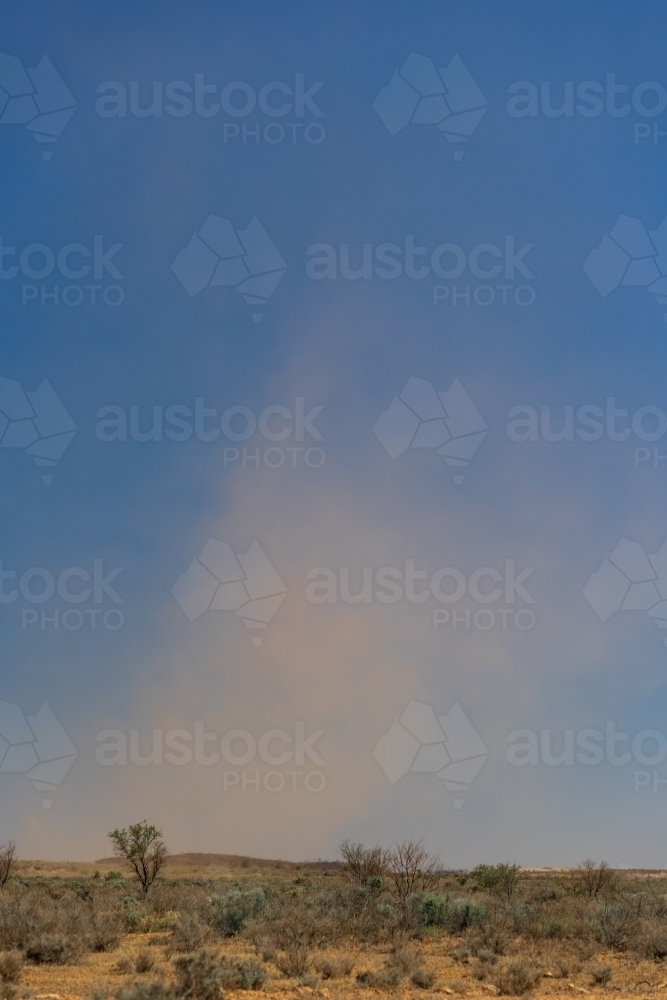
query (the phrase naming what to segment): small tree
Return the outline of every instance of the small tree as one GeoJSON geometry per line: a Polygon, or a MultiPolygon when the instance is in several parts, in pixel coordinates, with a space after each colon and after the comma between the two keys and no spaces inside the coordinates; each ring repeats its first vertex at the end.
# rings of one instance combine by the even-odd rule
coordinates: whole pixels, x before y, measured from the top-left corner
{"type": "Polygon", "coordinates": [[[521,871],[518,865],[507,862],[496,865],[481,864],[472,870],[470,874],[475,883],[482,889],[506,897],[508,902],[511,903],[515,892],[519,887],[521,880],[521,871]]]}
{"type": "Polygon", "coordinates": [[[618,876],[610,867],[607,862],[603,861],[598,864],[589,858],[582,861],[578,867],[576,877],[584,893],[595,899],[601,893],[609,893],[614,891],[618,884],[618,876]]]}
{"type": "Polygon", "coordinates": [[[370,886],[384,878],[388,871],[390,855],[389,851],[378,846],[366,848],[360,843],[355,843],[346,839],[339,845],[338,852],[344,860],[344,873],[349,880],[361,886],[370,886]]]}
{"type": "Polygon", "coordinates": [[[421,841],[407,840],[397,846],[389,853],[388,864],[389,873],[392,884],[392,891],[401,905],[405,905],[409,897],[417,892],[429,892],[436,888],[440,880],[441,875],[439,858],[430,855],[421,841]]]}
{"type": "Polygon", "coordinates": [[[16,852],[15,842],[10,840],[5,844],[0,845],[0,890],[4,889],[5,885],[12,875],[16,866],[15,850],[16,852]]]}
{"type": "Polygon", "coordinates": [[[150,887],[157,878],[169,855],[169,851],[162,839],[162,831],[144,821],[123,829],[116,829],[108,834],[112,843],[114,855],[125,860],[131,868],[140,884],[144,897],[148,894],[150,887]]]}

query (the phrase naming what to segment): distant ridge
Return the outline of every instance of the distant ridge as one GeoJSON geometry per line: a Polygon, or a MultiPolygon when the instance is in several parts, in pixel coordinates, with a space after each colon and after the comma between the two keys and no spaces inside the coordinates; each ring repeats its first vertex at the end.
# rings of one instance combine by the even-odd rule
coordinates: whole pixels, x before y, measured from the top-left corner
{"type": "MultiPolygon", "coordinates": [[[[212,867],[231,867],[246,868],[250,867],[265,868],[274,868],[279,865],[286,869],[304,868],[335,871],[341,869],[341,862],[324,860],[295,862],[278,859],[255,858],[245,855],[190,852],[179,854],[173,854],[168,858],[167,866],[172,868],[187,869],[198,869],[212,867]]],[[[97,860],[93,863],[101,868],[110,869],[118,868],[122,863],[122,859],[112,857],[97,860]]]]}

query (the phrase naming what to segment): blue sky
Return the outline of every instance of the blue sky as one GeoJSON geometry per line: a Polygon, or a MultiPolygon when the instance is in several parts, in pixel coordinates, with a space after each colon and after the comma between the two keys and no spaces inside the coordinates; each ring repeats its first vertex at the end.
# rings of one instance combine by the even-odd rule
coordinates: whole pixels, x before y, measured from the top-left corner
{"type": "MultiPolygon", "coordinates": [[[[573,864],[590,855],[618,864],[664,865],[659,829],[665,812],[667,648],[648,610],[661,574],[645,557],[663,546],[667,442],[656,408],[667,413],[663,376],[667,310],[647,288],[661,248],[629,250],[644,277],[601,296],[582,266],[608,232],[648,235],[667,215],[664,181],[667,121],[663,5],[492,3],[256,3],[40,4],[5,7],[2,51],[30,71],[46,53],[77,105],[55,142],[37,142],[24,122],[0,123],[3,349],[1,375],[32,393],[46,378],[78,430],[46,484],[26,449],[1,447],[3,570],[3,654],[0,699],[31,717],[47,701],[77,755],[56,788],[36,788],[26,771],[0,763],[0,840],[14,837],[23,856],[99,858],[108,828],[146,816],[161,825],[172,848],[289,857],[331,857],[343,836],[380,842],[421,835],[452,867],[510,858],[522,864],[573,864]],[[211,539],[227,544],[238,558],[256,541],[278,575],[285,595],[264,628],[247,628],[233,609],[204,611],[190,622],[170,591],[211,539]],[[436,124],[407,124],[392,135],[372,105],[412,52],[444,70],[457,55],[489,106],[465,143],[450,143],[436,124]],[[458,379],[489,431],[466,467],[449,465],[435,448],[408,447],[392,460],[372,428],[412,377],[444,394],[458,379]],[[233,287],[206,286],[190,295],[171,267],[211,215],[227,221],[238,236],[256,216],[287,267],[267,302],[249,302],[233,287]],[[413,700],[444,718],[457,701],[489,753],[465,788],[449,788],[436,772],[417,772],[408,746],[391,781],[372,752],[413,700]],[[552,748],[611,722],[630,737],[651,730],[627,763],[580,763],[511,765],[506,754],[515,730],[547,731],[552,748]],[[628,439],[511,440],[510,410],[527,406],[559,429],[569,408],[607,408],[613,397],[620,431],[645,407],[628,439]],[[444,567],[450,593],[462,577],[467,590],[459,600],[415,599],[343,601],[341,579],[361,593],[364,568],[405,571],[406,559],[429,580],[444,567]],[[144,756],[155,732],[182,730],[193,747],[199,721],[216,762],[169,763],[100,763],[95,749],[136,732],[144,756]],[[115,576],[100,598],[9,599],[22,575],[39,566],[56,581],[69,568],[92,574],[95,560],[115,576]],[[600,114],[546,115],[515,117],[507,111],[512,86],[529,83],[562,105],[569,83],[601,98],[600,114]],[[637,544],[609,572],[635,609],[597,615],[582,590],[623,538],[637,544]],[[101,419],[129,419],[135,406],[145,433],[157,408],[162,440],[104,440],[101,419]],[[507,585],[507,561],[526,584],[485,603],[497,577],[485,575],[476,600],[471,574],[488,567],[507,585]],[[320,568],[336,579],[336,601],[315,604],[307,598],[308,575],[320,568]],[[168,408],[194,427],[195,405],[210,410],[201,433],[174,441],[168,408]],[[187,103],[203,81],[205,113],[170,114],[174,82],[187,103]],[[161,115],[139,117],[130,109],[133,86],[147,109],[156,81],[164,96],[161,115]],[[98,100],[127,94],[127,114],[103,117],[98,100]],[[402,273],[391,279],[375,272],[388,243],[402,273]],[[406,246],[422,248],[413,265],[430,269],[421,279],[406,275],[406,246]],[[242,765],[241,744],[275,730],[279,730],[242,765]],[[310,277],[317,256],[335,260],[336,277],[310,277]],[[299,763],[297,725],[318,738],[299,763]],[[67,277],[90,262],[97,238],[99,276],[67,277]],[[370,277],[345,278],[345,264],[360,269],[370,252],[370,277]],[[229,434],[201,440],[227,414],[229,434]],[[105,627],[103,614],[121,609],[122,626],[105,627]],[[297,408],[316,413],[299,434],[297,408]],[[636,576],[619,584],[619,563],[636,576]],[[279,743],[291,759],[276,765],[279,743]]],[[[446,730],[440,743],[453,762],[466,752],[446,730]]],[[[75,597],[87,581],[79,573],[63,584],[75,597]]],[[[35,738],[27,755],[56,756],[35,738]]]]}

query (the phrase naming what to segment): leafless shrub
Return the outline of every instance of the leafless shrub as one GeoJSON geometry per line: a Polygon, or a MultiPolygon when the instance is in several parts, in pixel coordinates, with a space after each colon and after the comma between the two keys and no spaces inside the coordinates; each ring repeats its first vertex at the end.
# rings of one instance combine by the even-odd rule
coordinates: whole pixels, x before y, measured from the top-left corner
{"type": "Polygon", "coordinates": [[[305,975],[311,967],[311,957],[310,950],[307,945],[301,944],[294,942],[287,946],[277,957],[275,962],[280,971],[287,977],[299,978],[305,975]]]}
{"type": "Polygon", "coordinates": [[[607,862],[603,861],[598,864],[592,859],[588,858],[581,862],[574,876],[577,885],[580,891],[592,898],[596,898],[601,894],[608,894],[616,890],[619,884],[619,875],[610,868],[607,862]]]}
{"type": "Polygon", "coordinates": [[[0,980],[3,982],[15,983],[19,982],[23,971],[24,961],[22,954],[16,951],[5,952],[0,954],[0,980]]]}
{"type": "Polygon", "coordinates": [[[3,890],[6,884],[14,872],[16,864],[15,854],[16,850],[15,843],[10,840],[5,844],[0,845],[0,890],[3,890]]]}
{"type": "Polygon", "coordinates": [[[136,974],[144,974],[152,971],[155,963],[155,957],[153,953],[147,950],[142,950],[136,957],[134,966],[136,974]]]}
{"type": "Polygon", "coordinates": [[[391,882],[391,890],[399,902],[404,905],[410,896],[418,892],[427,893],[437,888],[440,878],[440,864],[438,858],[430,855],[424,846],[423,841],[406,840],[394,848],[388,855],[388,871],[391,882]]]}
{"type": "Polygon", "coordinates": [[[476,929],[474,936],[469,937],[469,946],[472,952],[479,957],[483,953],[489,952],[495,956],[504,956],[507,952],[509,944],[509,938],[502,925],[499,927],[489,924],[476,929]]]}
{"type": "Polygon", "coordinates": [[[667,957],[667,933],[660,927],[647,929],[637,940],[635,946],[637,951],[645,957],[655,961],[664,961],[667,957]]]}
{"type": "Polygon", "coordinates": [[[609,948],[616,950],[625,950],[630,937],[636,929],[638,920],[635,913],[626,905],[622,903],[600,906],[596,912],[592,921],[592,926],[598,939],[609,948]]]}
{"type": "Polygon", "coordinates": [[[259,932],[258,934],[251,935],[254,946],[264,962],[274,961],[277,953],[273,938],[259,932]]]}
{"type": "Polygon", "coordinates": [[[356,982],[360,985],[376,989],[394,988],[398,986],[403,978],[399,970],[395,968],[385,968],[379,971],[364,970],[358,973],[356,977],[356,982]]]}
{"type": "Polygon", "coordinates": [[[564,979],[569,977],[571,974],[575,974],[576,969],[570,961],[561,956],[555,962],[553,967],[554,969],[554,978],[564,979]]]}
{"type": "Polygon", "coordinates": [[[350,956],[346,956],[339,958],[321,958],[315,961],[315,968],[323,980],[342,978],[348,976],[352,973],[354,966],[354,961],[350,956]]]}
{"type": "Polygon", "coordinates": [[[131,959],[127,956],[122,956],[118,961],[115,966],[114,971],[119,974],[130,974],[133,970],[133,965],[131,959]]]}
{"type": "Polygon", "coordinates": [[[421,956],[415,948],[404,944],[392,948],[388,962],[388,967],[397,969],[401,973],[401,977],[409,975],[421,968],[423,963],[421,956]]]}
{"type": "Polygon", "coordinates": [[[279,952],[274,961],[283,974],[290,977],[299,978],[303,976],[309,971],[312,961],[312,950],[320,940],[327,938],[327,925],[319,923],[309,911],[294,907],[282,912],[279,916],[264,924],[279,952]]]}
{"type": "Polygon", "coordinates": [[[88,942],[90,949],[95,952],[106,952],[115,949],[118,945],[125,931],[123,916],[117,911],[94,911],[91,916],[88,934],[88,942]]]}
{"type": "Polygon", "coordinates": [[[344,874],[353,882],[364,887],[373,885],[374,881],[382,881],[388,871],[390,864],[391,852],[378,846],[366,848],[360,843],[355,843],[345,839],[337,849],[344,862],[344,874]]]}

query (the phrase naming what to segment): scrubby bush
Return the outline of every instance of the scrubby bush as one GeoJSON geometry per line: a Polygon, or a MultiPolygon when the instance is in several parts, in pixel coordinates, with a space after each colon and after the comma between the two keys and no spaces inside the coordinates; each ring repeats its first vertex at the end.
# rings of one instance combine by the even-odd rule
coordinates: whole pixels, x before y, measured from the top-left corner
{"type": "Polygon", "coordinates": [[[354,961],[350,956],[345,956],[341,958],[326,958],[318,959],[315,963],[315,967],[323,980],[342,978],[350,975],[354,967],[354,961]]]}
{"type": "Polygon", "coordinates": [[[210,929],[197,916],[187,913],[181,913],[178,918],[169,941],[169,947],[178,952],[190,953],[199,950],[208,940],[210,936],[210,929]]]}
{"type": "Polygon", "coordinates": [[[93,911],[88,928],[88,942],[90,949],[95,952],[106,952],[115,949],[118,945],[125,931],[125,922],[122,914],[118,911],[93,911]]]}
{"type": "MultiPolygon", "coordinates": [[[[116,993],[116,1000],[176,1000],[174,990],[166,985],[159,979],[150,983],[136,983],[129,987],[122,989],[116,993]]],[[[92,1000],[106,1000],[98,995],[92,1000]]]]}
{"type": "Polygon", "coordinates": [[[209,951],[202,950],[197,953],[181,956],[174,960],[176,975],[176,992],[179,998],[186,1000],[219,1000],[220,992],[224,979],[224,968],[213,956],[209,951]]]}
{"type": "Polygon", "coordinates": [[[664,961],[667,957],[667,932],[661,928],[649,929],[637,942],[638,951],[647,958],[657,961],[664,961]]]}
{"type": "Polygon", "coordinates": [[[238,961],[223,959],[221,963],[222,975],[222,987],[231,989],[252,990],[261,989],[268,977],[268,970],[263,962],[253,959],[238,961]]]}
{"type": "Polygon", "coordinates": [[[467,928],[483,923],[487,917],[487,912],[484,906],[469,899],[456,899],[451,902],[446,923],[447,928],[455,933],[459,933],[467,928]]]}
{"type": "Polygon", "coordinates": [[[275,962],[280,971],[286,976],[296,978],[302,977],[310,968],[312,959],[311,958],[310,950],[307,945],[295,942],[288,945],[276,958],[275,962]]]}
{"type": "Polygon", "coordinates": [[[240,932],[249,919],[258,918],[265,912],[267,904],[267,895],[261,888],[257,887],[246,891],[235,890],[223,895],[214,895],[211,899],[208,920],[209,925],[219,934],[224,937],[230,937],[240,932]]]}
{"type": "Polygon", "coordinates": [[[596,899],[599,895],[608,895],[619,889],[620,881],[618,873],[611,869],[607,862],[603,861],[597,864],[590,858],[580,863],[577,870],[573,875],[575,890],[596,899]]]}
{"type": "Polygon", "coordinates": [[[481,864],[471,871],[470,876],[479,888],[504,896],[510,903],[521,882],[521,871],[518,865],[507,862],[495,865],[481,864]]]}
{"type": "Polygon", "coordinates": [[[531,966],[524,962],[519,961],[511,963],[504,968],[494,981],[501,995],[520,996],[532,990],[537,984],[540,978],[540,973],[531,966]]]}
{"type": "Polygon", "coordinates": [[[153,953],[147,950],[142,950],[136,957],[134,966],[136,974],[145,974],[153,970],[155,962],[155,957],[153,953]]]}
{"type": "Polygon", "coordinates": [[[612,977],[612,970],[611,966],[596,966],[590,969],[591,980],[593,985],[599,985],[604,986],[608,984],[612,977]]]}
{"type": "Polygon", "coordinates": [[[422,920],[425,926],[432,927],[446,927],[450,910],[449,901],[447,895],[437,895],[427,894],[420,900],[419,911],[422,920]]]}
{"type": "Polygon", "coordinates": [[[624,950],[632,934],[637,930],[638,920],[635,912],[622,902],[598,907],[590,923],[592,929],[597,939],[607,947],[617,950],[624,950]]]}
{"type": "Polygon", "coordinates": [[[32,938],[27,942],[25,953],[28,960],[36,964],[68,964],[74,961],[79,957],[80,949],[72,939],[59,934],[44,934],[32,938]]]}
{"type": "Polygon", "coordinates": [[[16,983],[20,980],[23,971],[24,961],[22,954],[17,951],[9,951],[11,952],[0,953],[0,978],[1,982],[16,983]]]}
{"type": "Polygon", "coordinates": [[[434,972],[426,970],[422,968],[415,971],[411,977],[411,982],[420,989],[429,989],[433,987],[436,977],[434,972]]]}
{"type": "Polygon", "coordinates": [[[356,980],[359,985],[377,989],[395,988],[400,984],[402,977],[400,971],[395,968],[385,968],[379,971],[363,970],[357,974],[356,980]]]}
{"type": "Polygon", "coordinates": [[[421,968],[423,963],[420,953],[413,947],[405,944],[401,944],[392,948],[387,964],[389,968],[397,969],[403,977],[410,975],[421,968]]]}

